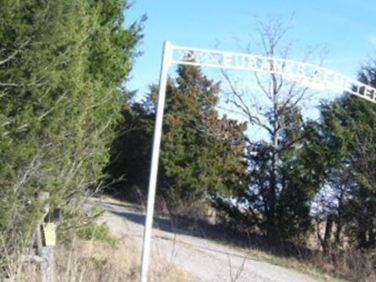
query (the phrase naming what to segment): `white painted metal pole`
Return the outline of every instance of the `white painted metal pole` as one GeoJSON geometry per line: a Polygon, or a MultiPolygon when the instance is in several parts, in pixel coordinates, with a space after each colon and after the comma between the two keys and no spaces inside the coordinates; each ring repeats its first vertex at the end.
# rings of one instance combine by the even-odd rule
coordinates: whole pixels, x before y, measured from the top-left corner
{"type": "Polygon", "coordinates": [[[154,207],[158,169],[160,146],[162,134],[163,116],[166,92],[168,76],[168,70],[171,62],[172,46],[170,42],[166,41],[164,45],[161,69],[160,76],[158,98],[156,117],[155,123],[153,144],[151,166],[148,191],[147,210],[144,232],[142,257],[141,274],[141,282],[147,282],[148,270],[150,254],[151,241],[154,207]]]}

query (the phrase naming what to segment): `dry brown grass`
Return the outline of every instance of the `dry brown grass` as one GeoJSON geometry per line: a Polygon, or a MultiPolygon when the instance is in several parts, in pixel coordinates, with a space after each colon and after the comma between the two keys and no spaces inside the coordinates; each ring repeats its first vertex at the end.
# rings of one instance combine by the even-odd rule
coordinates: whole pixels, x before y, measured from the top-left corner
{"type": "MultiPolygon", "coordinates": [[[[93,241],[74,240],[72,243],[56,247],[55,253],[56,263],[56,282],[106,282],[139,281],[140,261],[140,250],[135,241],[129,238],[121,238],[115,247],[103,242],[93,241]]],[[[187,282],[200,281],[197,278],[158,257],[153,256],[149,281],[178,282],[176,281],[187,282]]],[[[26,266],[19,281],[37,282],[41,281],[36,266],[31,264],[26,266]]]]}
{"type": "Polygon", "coordinates": [[[332,251],[326,255],[319,253],[312,257],[310,261],[311,264],[327,273],[331,273],[340,277],[344,277],[352,281],[359,281],[370,282],[376,281],[376,253],[369,251],[367,252],[359,250],[353,250],[349,249],[344,251],[332,251]]]}
{"type": "MultiPolygon", "coordinates": [[[[96,281],[139,281],[140,257],[140,251],[134,240],[127,238],[122,238],[116,247],[112,247],[104,243],[92,241],[75,241],[69,248],[62,246],[57,252],[58,261],[57,266],[58,277],[57,282],[96,281]]],[[[182,271],[175,266],[168,263],[157,257],[153,257],[153,263],[151,267],[151,272],[150,281],[187,281],[198,281],[189,274],[182,271]]]]}

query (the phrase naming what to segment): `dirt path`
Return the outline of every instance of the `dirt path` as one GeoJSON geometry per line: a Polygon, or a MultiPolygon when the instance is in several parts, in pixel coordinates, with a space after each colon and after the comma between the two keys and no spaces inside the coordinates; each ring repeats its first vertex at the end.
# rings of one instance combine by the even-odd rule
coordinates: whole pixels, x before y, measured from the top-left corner
{"type": "MultiPolygon", "coordinates": [[[[173,232],[168,220],[161,219],[157,219],[153,233],[152,249],[153,253],[173,263],[182,269],[193,274],[204,281],[270,281],[298,282],[303,281],[317,281],[312,278],[296,271],[278,266],[265,262],[259,261],[247,255],[246,252],[242,252],[209,240],[173,232]]],[[[141,247],[142,242],[144,215],[137,211],[125,207],[121,205],[101,200],[100,204],[106,211],[103,218],[113,232],[135,238],[141,247]]]]}

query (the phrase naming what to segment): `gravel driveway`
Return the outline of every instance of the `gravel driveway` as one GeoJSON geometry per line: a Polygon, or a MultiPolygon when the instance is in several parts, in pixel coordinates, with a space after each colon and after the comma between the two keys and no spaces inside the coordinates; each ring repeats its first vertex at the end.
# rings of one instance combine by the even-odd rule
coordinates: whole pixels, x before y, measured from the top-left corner
{"type": "MultiPolygon", "coordinates": [[[[214,281],[218,282],[223,281],[282,281],[287,282],[310,281],[318,281],[306,275],[293,270],[274,265],[269,263],[260,261],[247,255],[246,251],[242,252],[215,242],[205,239],[183,234],[173,232],[168,220],[164,219],[156,219],[153,231],[152,252],[161,258],[163,258],[176,265],[185,271],[192,273],[204,281],[214,281]]],[[[141,248],[143,232],[144,215],[138,211],[127,208],[122,205],[106,201],[100,200],[100,204],[106,211],[103,218],[113,232],[135,238],[141,248]]]]}

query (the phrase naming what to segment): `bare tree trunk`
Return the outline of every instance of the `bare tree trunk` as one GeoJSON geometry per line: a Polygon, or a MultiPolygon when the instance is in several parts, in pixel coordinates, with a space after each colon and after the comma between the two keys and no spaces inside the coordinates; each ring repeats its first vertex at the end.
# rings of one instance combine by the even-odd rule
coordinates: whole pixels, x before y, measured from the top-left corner
{"type": "Polygon", "coordinates": [[[269,211],[268,222],[269,220],[268,227],[269,231],[268,232],[268,237],[274,241],[277,241],[279,233],[277,223],[275,219],[276,217],[276,206],[277,198],[276,200],[277,194],[276,196],[277,190],[277,177],[278,173],[277,169],[278,157],[277,150],[278,142],[278,138],[276,132],[275,133],[272,138],[273,138],[273,142],[272,163],[270,180],[269,195],[269,211]]]}
{"type": "MultiPolygon", "coordinates": [[[[272,88],[272,101],[273,105],[272,127],[272,167],[270,185],[270,232],[269,237],[274,241],[278,241],[280,236],[279,231],[278,225],[276,221],[276,212],[278,181],[278,163],[279,159],[278,152],[279,131],[278,127],[279,123],[278,106],[278,91],[277,80],[274,74],[271,74],[272,88]]],[[[272,62],[269,69],[274,69],[272,62]]],[[[274,52],[272,48],[270,52],[272,56],[274,52]]]]}
{"type": "Polygon", "coordinates": [[[341,219],[338,219],[337,222],[337,226],[335,236],[335,242],[336,246],[339,246],[341,243],[341,238],[342,228],[342,224],[341,219]]]}
{"type": "MultiPolygon", "coordinates": [[[[276,242],[283,239],[285,227],[281,224],[284,214],[279,214],[279,196],[285,187],[281,187],[281,169],[283,165],[281,155],[295,144],[301,141],[301,137],[291,137],[287,144],[282,144],[281,140],[282,134],[291,128],[291,124],[283,119],[291,114],[291,109],[294,108],[298,109],[303,99],[305,99],[306,87],[300,86],[298,82],[291,82],[285,79],[275,71],[280,68],[285,69],[288,65],[275,65],[275,60],[270,60],[266,67],[271,71],[269,75],[265,75],[254,74],[255,83],[257,87],[252,95],[247,95],[249,91],[244,91],[237,85],[236,81],[231,80],[225,71],[222,72],[230,90],[230,94],[229,103],[236,108],[235,112],[248,120],[248,124],[262,130],[268,134],[268,139],[263,146],[265,150],[256,151],[248,150],[251,157],[253,153],[266,154],[270,154],[261,161],[264,165],[265,175],[257,176],[260,180],[262,177],[262,184],[255,182],[254,186],[260,188],[255,193],[255,199],[251,200],[258,201],[261,207],[257,212],[262,214],[262,228],[269,239],[276,242]]],[[[265,24],[259,22],[260,45],[265,56],[272,57],[277,55],[287,59],[290,51],[290,43],[282,48],[283,38],[289,27],[279,20],[272,20],[265,24]]],[[[311,54],[306,54],[306,60],[311,54]]],[[[255,221],[258,220],[256,216],[255,221]]]]}
{"type": "Polygon", "coordinates": [[[366,230],[365,225],[364,227],[362,223],[360,223],[358,227],[357,238],[358,244],[358,248],[364,248],[366,245],[366,230]]]}
{"type": "Polygon", "coordinates": [[[330,250],[331,238],[333,223],[333,215],[330,215],[327,217],[325,230],[323,242],[323,252],[326,254],[328,254],[329,248],[330,250]]]}

